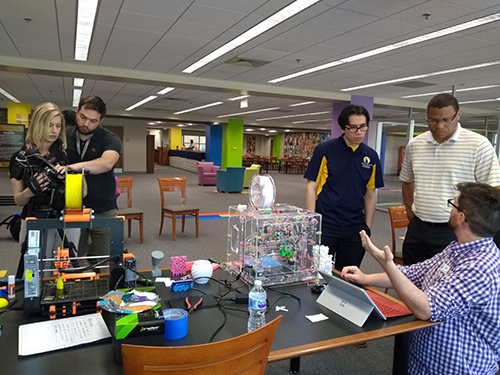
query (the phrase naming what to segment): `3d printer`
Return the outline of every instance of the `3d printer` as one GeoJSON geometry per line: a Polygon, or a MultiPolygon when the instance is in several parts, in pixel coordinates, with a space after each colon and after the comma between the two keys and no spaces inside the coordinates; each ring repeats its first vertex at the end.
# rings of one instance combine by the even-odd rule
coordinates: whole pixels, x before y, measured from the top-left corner
{"type": "MultiPolygon", "coordinates": [[[[27,229],[26,250],[24,257],[24,311],[30,313],[42,311],[51,317],[73,315],[90,311],[95,311],[96,301],[110,289],[122,287],[125,271],[123,264],[123,218],[119,217],[102,219],[93,217],[91,209],[83,208],[83,170],[81,175],[73,175],[67,174],[61,179],[53,165],[36,154],[20,155],[19,165],[25,166],[25,173],[28,177],[34,173],[46,173],[53,185],[50,202],[47,206],[48,211],[60,211],[60,207],[55,207],[52,203],[54,194],[64,194],[64,210],[62,216],[57,215],[40,215],[47,218],[26,218],[27,229]],[[62,235],[69,228],[109,228],[111,237],[110,246],[110,258],[97,263],[110,262],[110,273],[108,279],[102,279],[94,272],[80,273],[86,269],[70,268],[70,264],[76,266],[79,259],[74,252],[60,247],[55,255],[47,247],[48,231],[55,229],[62,235]],[[47,272],[53,272],[58,278],[58,283],[42,281],[47,272]],[[67,186],[61,188],[61,182],[67,186]],[[31,161],[36,159],[37,163],[31,161]]],[[[28,183],[33,183],[33,179],[29,179],[28,183]]],[[[59,205],[61,199],[57,199],[59,205]]]]}
{"type": "Polygon", "coordinates": [[[321,236],[321,215],[317,213],[286,204],[274,204],[276,191],[272,178],[268,175],[256,175],[251,179],[249,194],[250,205],[229,206],[228,229],[227,270],[240,277],[247,283],[253,285],[255,278],[261,279],[264,285],[282,284],[316,279],[313,246],[320,244],[321,236]]]}

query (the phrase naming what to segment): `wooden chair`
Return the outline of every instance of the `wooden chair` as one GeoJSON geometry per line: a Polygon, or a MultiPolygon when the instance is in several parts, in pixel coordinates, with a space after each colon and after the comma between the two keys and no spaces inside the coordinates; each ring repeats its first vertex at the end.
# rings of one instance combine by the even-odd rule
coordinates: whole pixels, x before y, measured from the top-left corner
{"type": "Polygon", "coordinates": [[[140,228],[140,243],[143,243],[143,211],[139,209],[132,207],[132,177],[118,177],[117,180],[118,188],[121,194],[127,194],[127,207],[122,208],[118,208],[118,212],[120,216],[124,216],[128,223],[128,237],[132,236],[131,235],[131,224],[132,220],[138,220],[140,228]]]}
{"type": "Polygon", "coordinates": [[[164,374],[187,375],[221,374],[228,375],[233,374],[264,375],[266,368],[271,347],[275,333],[281,321],[281,315],[264,326],[251,332],[229,339],[212,343],[198,345],[169,347],[153,346],[145,346],[122,344],[123,366],[125,375],[139,375],[143,374],[160,375],[164,374]]]}
{"type": "Polygon", "coordinates": [[[172,219],[172,228],[173,240],[176,241],[176,221],[177,215],[182,215],[182,232],[184,232],[185,224],[185,215],[194,215],[196,222],[196,238],[199,234],[199,208],[197,207],[185,204],[186,198],[186,177],[176,177],[174,178],[158,178],[161,197],[161,204],[162,208],[159,235],[161,235],[165,216],[172,219]],[[174,202],[167,201],[165,196],[167,192],[181,192],[180,197],[174,202]]]}
{"type": "Polygon", "coordinates": [[[392,250],[394,257],[395,263],[399,264],[403,264],[402,255],[397,257],[398,252],[397,249],[397,245],[398,241],[396,241],[396,229],[401,228],[406,228],[409,224],[409,220],[407,216],[406,207],[403,205],[397,206],[388,207],[389,214],[390,218],[392,235],[392,250]]]}

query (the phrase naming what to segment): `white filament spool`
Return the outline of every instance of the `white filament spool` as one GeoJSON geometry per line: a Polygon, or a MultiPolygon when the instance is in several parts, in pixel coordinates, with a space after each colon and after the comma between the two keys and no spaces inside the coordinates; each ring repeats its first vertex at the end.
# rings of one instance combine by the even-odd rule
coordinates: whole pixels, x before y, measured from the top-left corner
{"type": "Polygon", "coordinates": [[[254,175],[251,180],[249,186],[249,199],[250,203],[253,207],[258,209],[265,208],[270,208],[274,204],[276,195],[276,191],[274,181],[268,173],[263,175],[254,175]]]}

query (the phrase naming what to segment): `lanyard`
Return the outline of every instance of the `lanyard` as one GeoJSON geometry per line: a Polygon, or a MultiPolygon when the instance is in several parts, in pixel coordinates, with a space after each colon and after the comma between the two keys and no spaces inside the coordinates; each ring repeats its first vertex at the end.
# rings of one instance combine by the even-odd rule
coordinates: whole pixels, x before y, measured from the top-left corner
{"type": "Polygon", "coordinates": [[[81,145],[82,141],[77,135],[76,146],[77,150],[80,156],[80,159],[83,160],[85,154],[88,148],[88,146],[93,135],[93,134],[88,138],[84,141],[83,151],[82,149],[81,151],[81,145]]]}

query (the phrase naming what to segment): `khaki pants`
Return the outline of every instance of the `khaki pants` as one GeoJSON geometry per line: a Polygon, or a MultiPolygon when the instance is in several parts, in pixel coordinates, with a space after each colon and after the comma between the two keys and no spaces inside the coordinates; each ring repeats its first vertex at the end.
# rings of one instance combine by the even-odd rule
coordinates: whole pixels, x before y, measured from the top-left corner
{"type": "MultiPolygon", "coordinates": [[[[104,228],[82,229],[81,232],[78,249],[79,257],[90,256],[102,256],[110,254],[110,228],[102,227],[104,228]]],[[[95,215],[96,218],[113,218],[118,215],[118,210],[114,209],[112,210],[101,213],[95,215]]],[[[88,263],[93,264],[100,260],[94,260],[90,259],[88,263]]],[[[80,265],[88,264],[85,261],[80,265]]]]}

